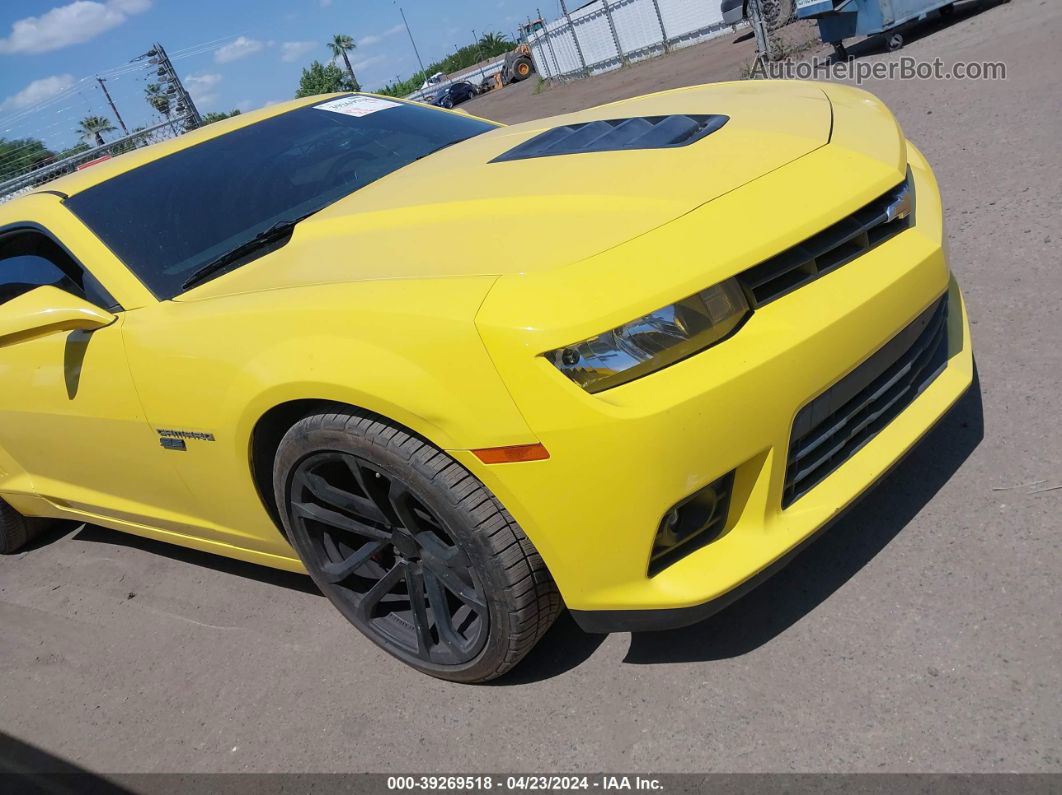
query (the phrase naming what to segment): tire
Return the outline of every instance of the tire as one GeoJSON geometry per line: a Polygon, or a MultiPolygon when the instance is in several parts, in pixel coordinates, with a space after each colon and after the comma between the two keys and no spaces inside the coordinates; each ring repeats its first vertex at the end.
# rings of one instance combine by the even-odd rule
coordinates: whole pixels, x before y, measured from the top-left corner
{"type": "Polygon", "coordinates": [[[36,536],[47,523],[47,520],[25,517],[0,498],[0,554],[11,554],[16,552],[36,536]]]}
{"type": "Polygon", "coordinates": [[[521,56],[513,60],[510,68],[511,82],[518,82],[523,80],[530,76],[534,69],[533,65],[530,59],[525,56],[521,56]]]}
{"type": "Polygon", "coordinates": [[[776,31],[790,22],[794,13],[794,0],[760,0],[764,23],[769,31],[776,31]]]}
{"type": "Polygon", "coordinates": [[[451,457],[424,440],[370,412],[350,409],[304,417],[283,436],[275,458],[273,484],[285,532],[318,587],[353,625],[384,650],[419,671],[450,681],[472,683],[494,679],[514,667],[540,639],[563,608],[560,596],[544,562],[515,521],[483,484],[451,457]]]}

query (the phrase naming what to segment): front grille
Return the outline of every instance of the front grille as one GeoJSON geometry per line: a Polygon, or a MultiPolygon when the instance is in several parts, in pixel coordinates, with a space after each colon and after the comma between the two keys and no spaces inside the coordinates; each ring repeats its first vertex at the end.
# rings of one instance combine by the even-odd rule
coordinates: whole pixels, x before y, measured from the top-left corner
{"type": "Polygon", "coordinates": [[[791,433],[782,504],[786,508],[825,478],[875,436],[919,395],[945,367],[947,356],[947,296],[937,301],[862,364],[803,408],[796,416],[791,433]]]}
{"type": "Polygon", "coordinates": [[[855,212],[800,243],[741,273],[737,277],[752,308],[758,308],[853,260],[907,228],[913,219],[913,183],[909,175],[905,181],[855,212]],[[908,195],[910,213],[901,217],[896,217],[896,210],[906,191],[911,191],[908,195]]]}
{"type": "Polygon", "coordinates": [[[594,152],[669,148],[689,145],[722,128],[730,118],[723,115],[677,115],[642,117],[594,121],[561,126],[543,132],[494,158],[492,163],[548,156],[578,154],[594,152]]]}

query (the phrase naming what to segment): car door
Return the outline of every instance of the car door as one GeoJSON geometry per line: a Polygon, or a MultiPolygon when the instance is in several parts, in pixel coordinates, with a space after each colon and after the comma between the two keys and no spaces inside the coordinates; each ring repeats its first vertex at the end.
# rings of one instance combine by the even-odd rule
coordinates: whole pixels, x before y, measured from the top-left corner
{"type": "Polygon", "coordinates": [[[0,491],[33,492],[64,509],[90,515],[155,526],[180,525],[180,506],[189,502],[188,490],[164,455],[157,436],[147,422],[131,378],[122,336],[123,312],[105,288],[45,229],[15,224],[0,229],[0,330],[18,320],[15,307],[26,304],[15,300],[42,286],[53,286],[77,298],[114,313],[115,321],[102,329],[63,331],[42,329],[0,339],[0,460],[6,460],[14,471],[0,476],[0,491]]]}

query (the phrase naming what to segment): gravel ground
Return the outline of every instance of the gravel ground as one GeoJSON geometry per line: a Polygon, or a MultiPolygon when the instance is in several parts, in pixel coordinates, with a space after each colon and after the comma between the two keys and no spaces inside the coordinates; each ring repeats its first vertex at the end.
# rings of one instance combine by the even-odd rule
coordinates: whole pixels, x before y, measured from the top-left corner
{"type": "MultiPolygon", "coordinates": [[[[867,87],[884,98],[938,171],[948,215],[952,259],[969,301],[981,382],[888,480],[776,578],[705,624],[664,634],[585,636],[565,616],[517,671],[492,686],[468,687],[433,681],[400,666],[354,633],[303,577],[266,570],[90,527],[55,534],[24,554],[0,561],[0,711],[7,734],[94,771],[830,771],[1062,771],[1060,524],[1062,485],[1062,273],[1060,255],[1062,101],[1057,76],[1062,70],[1062,7],[1052,0],[1016,0],[1009,4],[965,12],[902,50],[912,57],[1006,61],[1009,79],[999,82],[875,82],[867,87]]],[[[752,50],[728,37],[617,73],[535,93],[532,81],[471,103],[468,110],[507,120],[539,116],[681,84],[732,78],[752,50]]],[[[898,57],[856,48],[871,60],[898,57]]]]}

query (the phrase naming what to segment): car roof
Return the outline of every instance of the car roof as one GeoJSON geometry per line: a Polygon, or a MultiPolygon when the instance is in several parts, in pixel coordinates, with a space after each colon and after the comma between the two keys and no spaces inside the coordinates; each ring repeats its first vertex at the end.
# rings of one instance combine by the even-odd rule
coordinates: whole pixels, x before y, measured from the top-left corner
{"type": "Polygon", "coordinates": [[[124,153],[82,170],[58,178],[38,186],[34,192],[51,191],[71,196],[133,169],[234,130],[251,125],[294,109],[314,104],[333,97],[344,96],[350,92],[343,92],[302,98],[274,104],[264,108],[212,123],[174,138],[124,153]]]}

